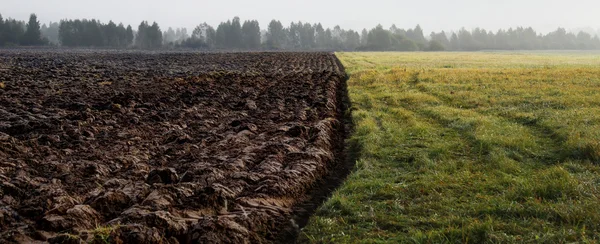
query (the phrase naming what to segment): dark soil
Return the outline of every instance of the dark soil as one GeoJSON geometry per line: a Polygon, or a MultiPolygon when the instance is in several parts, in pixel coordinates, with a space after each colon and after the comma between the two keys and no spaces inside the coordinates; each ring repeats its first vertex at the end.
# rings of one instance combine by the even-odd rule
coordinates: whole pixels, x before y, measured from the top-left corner
{"type": "Polygon", "coordinates": [[[297,216],[319,190],[343,158],[345,94],[345,72],[333,53],[223,53],[219,54],[163,53],[74,52],[16,51],[0,52],[0,243],[26,243],[35,242],[68,243],[107,241],[113,243],[251,243],[292,241],[298,231],[297,216]]]}

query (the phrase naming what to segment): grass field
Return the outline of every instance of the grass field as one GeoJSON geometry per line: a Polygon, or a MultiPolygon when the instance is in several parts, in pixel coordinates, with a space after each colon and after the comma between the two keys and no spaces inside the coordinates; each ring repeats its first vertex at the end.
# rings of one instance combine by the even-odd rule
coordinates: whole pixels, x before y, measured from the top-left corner
{"type": "Polygon", "coordinates": [[[347,180],[317,212],[301,235],[301,240],[306,242],[413,243],[511,243],[515,242],[538,243],[595,242],[600,240],[600,53],[497,53],[338,53],[351,77],[348,81],[355,131],[350,140],[362,147],[355,169],[347,180]]]}

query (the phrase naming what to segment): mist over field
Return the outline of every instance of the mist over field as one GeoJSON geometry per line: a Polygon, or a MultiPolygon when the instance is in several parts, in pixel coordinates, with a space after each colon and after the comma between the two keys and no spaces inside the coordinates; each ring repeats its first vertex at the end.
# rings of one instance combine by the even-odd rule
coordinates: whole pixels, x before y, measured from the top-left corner
{"type": "Polygon", "coordinates": [[[165,29],[169,27],[193,29],[197,24],[205,22],[215,27],[222,21],[237,16],[243,19],[257,19],[263,28],[273,19],[277,19],[287,24],[293,21],[320,23],[327,29],[339,25],[343,28],[357,30],[368,29],[380,24],[387,28],[394,24],[402,28],[411,28],[420,24],[427,33],[434,31],[457,31],[463,27],[469,30],[478,27],[496,31],[501,28],[531,27],[545,34],[562,27],[568,30],[578,30],[583,28],[596,34],[600,28],[600,20],[598,13],[600,2],[592,0],[530,0],[526,1],[514,0],[497,1],[487,0],[468,0],[448,1],[442,0],[408,1],[377,0],[371,1],[330,1],[310,0],[292,3],[270,0],[245,1],[241,0],[227,1],[196,1],[190,0],[172,1],[142,0],[120,1],[115,0],[95,1],[61,0],[56,1],[36,0],[2,0],[0,11],[3,15],[22,20],[27,19],[30,13],[38,13],[41,23],[56,22],[62,19],[97,19],[103,22],[113,21],[136,26],[143,20],[155,21],[165,29]]]}

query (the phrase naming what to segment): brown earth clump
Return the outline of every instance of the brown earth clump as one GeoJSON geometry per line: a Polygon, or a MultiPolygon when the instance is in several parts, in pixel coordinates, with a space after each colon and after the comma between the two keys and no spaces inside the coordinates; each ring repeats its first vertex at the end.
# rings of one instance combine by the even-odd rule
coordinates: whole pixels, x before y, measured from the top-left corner
{"type": "Polygon", "coordinates": [[[23,243],[38,242],[61,243],[99,242],[122,243],[252,243],[284,241],[282,232],[295,232],[298,227],[292,219],[297,207],[309,199],[309,194],[341,159],[345,130],[342,121],[344,106],[345,74],[341,65],[332,53],[241,53],[201,54],[197,53],[85,52],[3,51],[0,55],[0,224],[0,243],[23,243]]]}

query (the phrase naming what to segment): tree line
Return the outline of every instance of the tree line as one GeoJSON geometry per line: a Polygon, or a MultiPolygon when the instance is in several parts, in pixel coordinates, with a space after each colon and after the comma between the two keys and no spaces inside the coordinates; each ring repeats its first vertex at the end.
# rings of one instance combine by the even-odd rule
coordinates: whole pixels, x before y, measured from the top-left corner
{"type": "Polygon", "coordinates": [[[37,46],[44,45],[48,44],[48,40],[42,37],[40,29],[40,24],[35,14],[31,15],[28,22],[20,21],[11,18],[4,20],[0,13],[0,46],[37,46]]]}
{"type": "Polygon", "coordinates": [[[455,32],[431,32],[427,38],[419,25],[411,29],[402,29],[392,25],[389,29],[379,25],[369,30],[364,29],[360,32],[342,29],[339,25],[332,28],[325,28],[319,23],[292,22],[287,27],[277,20],[272,20],[265,29],[261,29],[258,21],[253,20],[242,21],[237,17],[219,24],[216,28],[204,22],[195,27],[191,34],[184,28],[162,30],[156,22],[150,24],[146,21],[141,22],[137,29],[110,21],[106,24],[94,19],[63,20],[41,25],[33,13],[27,23],[9,18],[4,20],[0,14],[0,46],[32,46],[53,45],[69,47],[97,47],[154,49],[165,48],[188,48],[212,50],[216,49],[239,50],[319,50],[342,51],[467,51],[490,50],[571,50],[578,49],[583,50],[600,49],[600,39],[585,32],[571,33],[562,28],[544,35],[531,28],[513,28],[494,32],[479,28],[470,31],[463,28],[455,32]]]}

